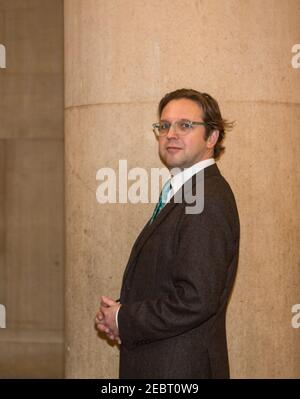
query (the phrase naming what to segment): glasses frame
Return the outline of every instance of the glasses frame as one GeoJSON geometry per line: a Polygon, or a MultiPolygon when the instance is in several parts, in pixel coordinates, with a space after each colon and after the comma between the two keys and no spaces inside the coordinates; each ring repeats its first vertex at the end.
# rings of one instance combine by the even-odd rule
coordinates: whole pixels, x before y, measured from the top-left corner
{"type": "Polygon", "coordinates": [[[178,121],[179,122],[184,122],[188,124],[191,129],[194,126],[208,126],[208,124],[204,122],[194,121],[193,121],[182,119],[176,121],[171,123],[169,121],[170,125],[168,130],[166,133],[160,134],[159,132],[157,133],[155,129],[158,129],[160,124],[160,122],[153,123],[152,125],[152,129],[154,133],[157,138],[162,137],[166,137],[169,132],[173,124],[175,125],[175,131],[179,136],[183,136],[188,134],[192,131],[190,130],[186,131],[188,132],[181,133],[183,132],[178,133],[177,128],[178,121]]]}

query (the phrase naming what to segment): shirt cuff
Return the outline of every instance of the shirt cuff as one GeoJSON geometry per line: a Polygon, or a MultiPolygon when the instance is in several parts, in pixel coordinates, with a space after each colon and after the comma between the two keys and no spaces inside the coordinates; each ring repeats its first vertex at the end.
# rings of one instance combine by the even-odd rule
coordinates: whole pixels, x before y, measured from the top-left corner
{"type": "Polygon", "coordinates": [[[118,328],[119,328],[118,325],[118,314],[121,306],[120,306],[117,311],[115,316],[115,320],[117,327],[118,328]]]}

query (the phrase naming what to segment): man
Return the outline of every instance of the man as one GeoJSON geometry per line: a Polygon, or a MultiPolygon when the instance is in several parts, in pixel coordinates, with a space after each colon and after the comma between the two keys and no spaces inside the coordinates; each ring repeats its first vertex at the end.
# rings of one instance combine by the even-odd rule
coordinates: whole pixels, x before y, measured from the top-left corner
{"type": "Polygon", "coordinates": [[[225,324],[226,307],[233,285],[237,267],[239,247],[239,219],[234,196],[229,185],[222,176],[215,162],[224,150],[222,144],[226,131],[233,126],[222,118],[217,102],[208,94],[189,89],[181,89],[167,94],[160,102],[158,110],[159,122],[153,125],[157,135],[160,158],[171,172],[171,177],[164,201],[159,202],[152,217],[140,234],[133,247],[124,275],[119,303],[110,298],[102,296],[100,309],[96,317],[96,325],[99,331],[104,331],[110,339],[119,341],[120,347],[120,378],[229,378],[229,370],[225,324]],[[204,177],[204,190],[199,194],[204,196],[204,207],[201,212],[191,214],[186,211],[188,204],[185,197],[180,202],[173,199],[189,185],[195,193],[201,172],[204,177]]]}

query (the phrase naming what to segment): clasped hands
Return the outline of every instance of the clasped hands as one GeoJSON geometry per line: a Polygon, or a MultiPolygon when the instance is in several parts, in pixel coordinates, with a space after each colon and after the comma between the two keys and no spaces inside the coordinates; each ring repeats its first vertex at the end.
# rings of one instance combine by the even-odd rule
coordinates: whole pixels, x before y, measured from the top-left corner
{"type": "Polygon", "coordinates": [[[108,297],[102,296],[101,295],[100,308],[96,315],[95,321],[95,325],[98,331],[105,333],[110,340],[116,341],[121,345],[121,340],[119,336],[119,331],[116,322],[116,313],[120,307],[121,304],[108,297]]]}

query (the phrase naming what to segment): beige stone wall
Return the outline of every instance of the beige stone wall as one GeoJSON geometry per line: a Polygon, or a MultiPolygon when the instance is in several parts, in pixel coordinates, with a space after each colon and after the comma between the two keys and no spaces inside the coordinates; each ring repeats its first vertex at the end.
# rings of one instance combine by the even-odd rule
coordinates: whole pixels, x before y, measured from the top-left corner
{"type": "Polygon", "coordinates": [[[63,111],[63,2],[59,0],[0,0],[0,42],[6,46],[7,58],[7,69],[0,69],[0,303],[5,305],[7,314],[6,329],[0,329],[0,377],[62,377],[64,373],[63,361],[64,357],[63,337],[64,317],[64,181],[63,176],[64,162],[63,111]]]}
{"type": "Polygon", "coordinates": [[[249,1],[231,0],[65,0],[66,217],[67,224],[66,323],[66,376],[71,377],[117,377],[119,351],[97,336],[92,325],[100,293],[118,297],[122,274],[134,239],[153,210],[154,204],[98,204],[95,196],[97,187],[96,172],[101,167],[117,168],[119,159],[127,159],[129,167],[161,166],[150,124],[156,119],[156,105],[162,95],[176,88],[189,87],[208,92],[218,99],[225,118],[237,120],[236,128],[226,139],[226,153],[218,164],[235,192],[241,220],[241,243],[239,271],[228,313],[228,336],[232,377],[300,377],[300,331],[291,327],[291,305],[300,302],[300,267],[299,230],[300,215],[298,211],[300,172],[298,163],[300,116],[300,71],[291,67],[291,47],[300,41],[300,9],[298,0],[253,0],[249,1]]]}

